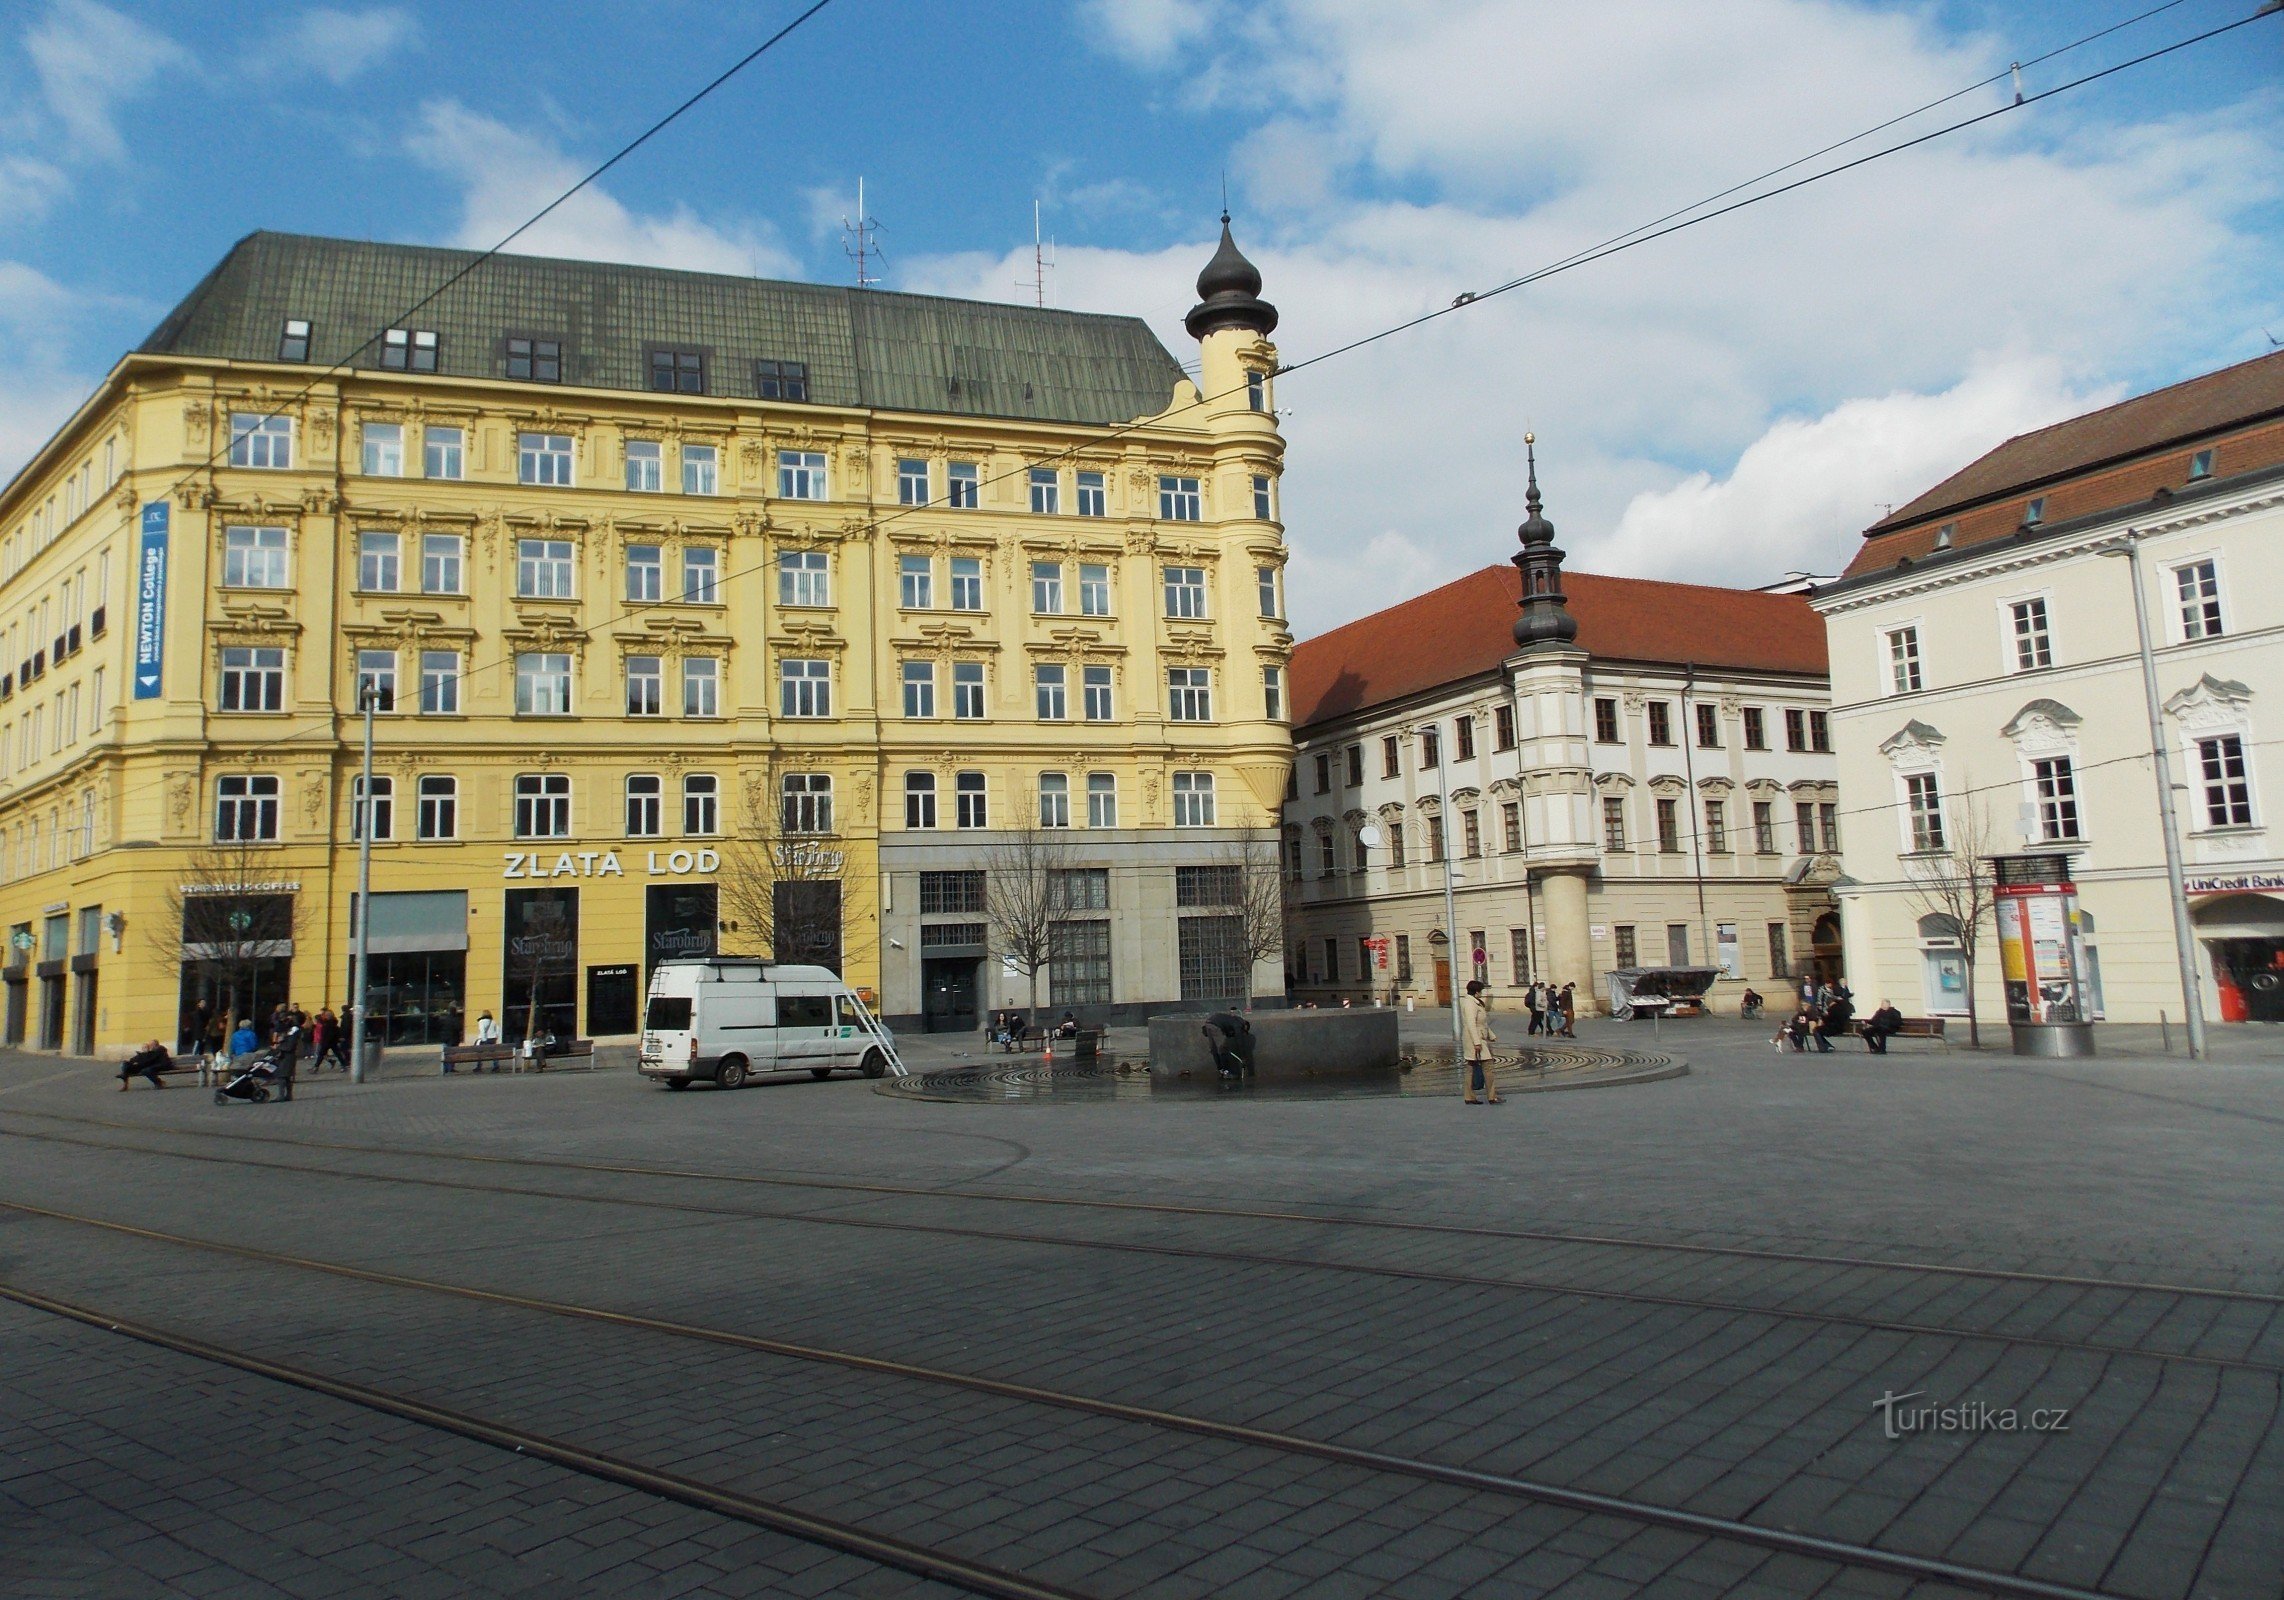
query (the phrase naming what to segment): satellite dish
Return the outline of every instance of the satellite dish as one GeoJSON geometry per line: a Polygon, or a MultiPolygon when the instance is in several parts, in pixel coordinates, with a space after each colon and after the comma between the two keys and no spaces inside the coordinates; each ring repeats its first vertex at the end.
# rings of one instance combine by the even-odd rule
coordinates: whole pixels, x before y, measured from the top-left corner
{"type": "Polygon", "coordinates": [[[1366,824],[1357,834],[1358,842],[1368,850],[1381,848],[1383,841],[1383,835],[1376,825],[1366,824]]]}

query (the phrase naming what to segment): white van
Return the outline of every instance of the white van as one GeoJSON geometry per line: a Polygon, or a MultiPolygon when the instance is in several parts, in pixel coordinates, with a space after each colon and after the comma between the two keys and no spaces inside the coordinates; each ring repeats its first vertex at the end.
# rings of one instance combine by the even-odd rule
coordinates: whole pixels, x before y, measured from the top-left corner
{"type": "Polygon", "coordinates": [[[727,1090],[741,1087],[755,1075],[806,1072],[821,1080],[840,1069],[854,1069],[871,1078],[905,1071],[891,1034],[836,975],[822,966],[775,964],[749,958],[714,957],[663,962],[653,971],[637,1070],[677,1091],[693,1081],[710,1081],[727,1090]]]}

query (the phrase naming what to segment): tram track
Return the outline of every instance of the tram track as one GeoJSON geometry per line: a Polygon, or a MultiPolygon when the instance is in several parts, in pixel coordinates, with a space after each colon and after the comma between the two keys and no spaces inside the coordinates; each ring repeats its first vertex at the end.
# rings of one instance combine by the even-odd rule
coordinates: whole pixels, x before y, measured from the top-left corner
{"type": "MultiPolygon", "coordinates": [[[[882,1357],[635,1313],[424,1278],[179,1233],[2,1199],[0,1210],[154,1243],[375,1286],[641,1332],[963,1391],[1592,1515],[1854,1568],[2023,1600],[2112,1600],[2105,1592],[1545,1481],[1462,1467],[1247,1425],[882,1357]]],[[[486,1418],[200,1339],[0,1280],[0,1299],[222,1366],[253,1374],[724,1515],[985,1594],[1027,1600],[1090,1600],[1082,1593],[919,1545],[486,1418]]]]}
{"type": "MultiPolygon", "coordinates": [[[[1582,1298],[1686,1311],[1760,1317],[1905,1336],[1959,1340],[2258,1373],[2284,1384],[2284,1365],[2229,1355],[2158,1348],[1803,1307],[1571,1283],[1557,1279],[1470,1272],[1158,1241],[1097,1239],[1051,1233],[735,1206],[410,1174],[358,1171],[310,1163],[165,1149],[56,1134],[0,1129],[8,1137],[206,1164],[279,1171],[323,1178],[706,1216],[1162,1258],[1316,1272],[1345,1273],[1388,1280],[1582,1298]]],[[[2122,1288],[2111,1283],[2056,1280],[2072,1287],[2122,1288]]],[[[315,1141],[249,1140],[321,1148],[315,1141]]]]}

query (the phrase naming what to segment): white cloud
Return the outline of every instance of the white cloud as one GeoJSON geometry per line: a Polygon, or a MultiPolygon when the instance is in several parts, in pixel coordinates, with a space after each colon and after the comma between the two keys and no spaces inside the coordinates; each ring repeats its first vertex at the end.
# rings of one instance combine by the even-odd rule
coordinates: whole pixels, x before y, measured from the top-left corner
{"type": "Polygon", "coordinates": [[[25,36],[25,51],[32,61],[47,112],[59,123],[74,154],[84,159],[119,160],[126,153],[114,119],[117,105],[137,94],[164,71],[189,65],[189,55],[171,39],[92,0],[59,0],[25,36]]]}
{"type": "MultiPolygon", "coordinates": [[[[549,254],[742,275],[793,276],[797,266],[772,231],[759,223],[717,228],[680,201],[665,215],[637,215],[599,185],[589,185],[508,246],[516,254],[549,254]]],[[[447,100],[424,105],[409,146],[418,159],[463,185],[462,214],[455,242],[471,248],[489,248],[578,179],[587,168],[550,143],[447,100]]]]}
{"type": "Polygon", "coordinates": [[[68,187],[68,182],[61,170],[49,163],[24,155],[0,155],[0,226],[38,220],[68,187]]]}
{"type": "Polygon", "coordinates": [[[1213,21],[1217,8],[1207,0],[1081,0],[1081,19],[1098,31],[1099,40],[1111,53],[1142,65],[1157,68],[1172,63],[1185,48],[1203,35],[1213,21]]]}
{"type": "Polygon", "coordinates": [[[264,76],[314,74],[337,86],[344,85],[402,51],[417,46],[420,35],[417,19],[402,7],[384,6],[358,11],[319,7],[304,12],[269,38],[251,57],[252,69],[264,76]]]}
{"type": "Polygon", "coordinates": [[[82,299],[41,272],[19,262],[0,259],[0,349],[7,352],[6,382],[0,382],[0,484],[4,484],[94,387],[91,377],[72,371],[63,346],[70,321],[84,308],[82,299]]]}

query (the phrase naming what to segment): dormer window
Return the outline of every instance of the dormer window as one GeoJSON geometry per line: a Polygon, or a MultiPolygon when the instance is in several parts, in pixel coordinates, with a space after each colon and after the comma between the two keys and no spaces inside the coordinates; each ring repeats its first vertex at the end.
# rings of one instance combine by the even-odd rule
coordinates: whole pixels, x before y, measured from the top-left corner
{"type": "Polygon", "coordinates": [[[704,353],[698,349],[652,346],[647,351],[648,385],[651,392],[701,394],[706,392],[704,353]]]}
{"type": "Polygon", "coordinates": [[[2022,526],[2028,528],[2040,526],[2045,521],[2046,498],[2042,496],[2028,500],[2023,515],[2022,526]]]}
{"type": "Polygon", "coordinates": [[[1955,537],[1956,523],[1945,523],[1938,528],[1934,543],[1934,549],[1938,551],[1951,549],[1955,537]]]}
{"type": "Polygon", "coordinates": [[[514,380],[554,383],[562,382],[562,345],[560,340],[511,335],[505,340],[506,376],[514,380]]]}
{"type": "Polygon", "coordinates": [[[2195,452],[2190,459],[2188,477],[2191,482],[2211,477],[2214,470],[2215,450],[2208,448],[2195,452]]]}
{"type": "Polygon", "coordinates": [[[289,319],[283,322],[277,359],[282,361],[301,362],[309,359],[312,325],[307,319],[289,319]]]}
{"type": "Polygon", "coordinates": [[[427,372],[432,373],[437,370],[438,335],[434,331],[390,328],[383,335],[381,365],[384,370],[427,372]]]}
{"type": "Polygon", "coordinates": [[[807,401],[806,364],[801,362],[763,359],[755,362],[756,394],[758,398],[807,401]]]}

